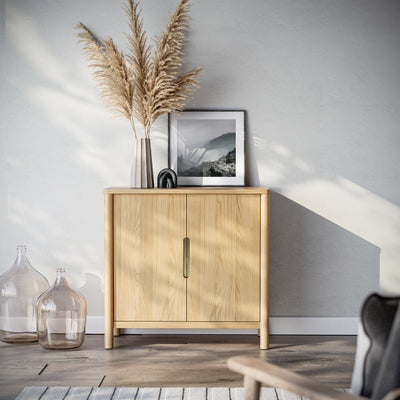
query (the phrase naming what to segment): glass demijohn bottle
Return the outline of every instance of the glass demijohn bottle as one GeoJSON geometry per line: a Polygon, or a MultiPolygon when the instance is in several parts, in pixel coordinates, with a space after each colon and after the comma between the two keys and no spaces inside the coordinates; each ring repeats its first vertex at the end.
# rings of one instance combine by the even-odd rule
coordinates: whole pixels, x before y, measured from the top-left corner
{"type": "Polygon", "coordinates": [[[37,299],[43,292],[49,288],[49,284],[46,278],[35,269],[30,263],[26,254],[27,247],[21,245],[17,247],[17,258],[11,267],[0,278],[0,339],[5,342],[12,343],[28,343],[38,341],[36,326],[36,303],[37,299]]]}
{"type": "Polygon", "coordinates": [[[84,297],[72,289],[69,285],[65,277],[65,269],[59,267],[55,284],[40,296],[37,302],[37,328],[39,339],[39,343],[42,347],[50,349],[68,349],[80,347],[84,343],[87,309],[84,297]]]}

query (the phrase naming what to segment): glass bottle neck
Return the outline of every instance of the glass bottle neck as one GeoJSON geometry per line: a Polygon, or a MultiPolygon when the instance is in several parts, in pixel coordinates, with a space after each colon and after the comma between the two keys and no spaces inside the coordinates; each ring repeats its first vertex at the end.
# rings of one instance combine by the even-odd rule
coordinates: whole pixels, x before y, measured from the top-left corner
{"type": "Polygon", "coordinates": [[[17,267],[21,268],[30,266],[27,256],[27,247],[23,245],[19,245],[18,247],[17,245],[17,257],[15,263],[17,267]]]}
{"type": "Polygon", "coordinates": [[[66,285],[68,286],[68,284],[65,277],[65,269],[63,268],[58,268],[57,271],[57,277],[55,282],[55,286],[66,285]]]}

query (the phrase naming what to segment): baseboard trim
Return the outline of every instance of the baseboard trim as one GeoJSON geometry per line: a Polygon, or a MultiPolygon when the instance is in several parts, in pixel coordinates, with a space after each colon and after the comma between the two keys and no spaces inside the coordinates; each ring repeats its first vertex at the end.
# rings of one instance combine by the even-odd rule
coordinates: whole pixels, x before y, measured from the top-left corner
{"type": "Polygon", "coordinates": [[[298,335],[356,335],[359,318],[355,317],[270,317],[270,330],[271,334],[278,334],[283,335],[287,334],[298,335]]]}
{"type": "Polygon", "coordinates": [[[89,334],[104,334],[104,317],[102,316],[89,316],[87,317],[86,328],[86,333],[89,334]]]}
{"type": "MultiPolygon", "coordinates": [[[[357,335],[357,330],[358,318],[354,317],[269,317],[270,329],[270,333],[277,335],[357,335]]],[[[125,329],[123,333],[132,334],[177,334],[181,333],[194,334],[256,334],[258,330],[250,329],[125,329]]],[[[100,316],[88,316],[87,321],[86,333],[91,334],[104,334],[104,317],[100,316]]]]}

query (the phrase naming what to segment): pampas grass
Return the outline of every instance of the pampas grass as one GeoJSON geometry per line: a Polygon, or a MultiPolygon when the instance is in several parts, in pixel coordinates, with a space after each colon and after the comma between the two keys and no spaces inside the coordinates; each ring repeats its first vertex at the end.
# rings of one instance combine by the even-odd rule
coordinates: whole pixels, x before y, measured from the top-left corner
{"type": "Polygon", "coordinates": [[[124,9],[128,19],[129,32],[125,34],[128,44],[128,52],[126,56],[117,47],[111,38],[99,39],[81,22],[77,24],[79,43],[83,43],[83,52],[86,56],[92,69],[92,73],[102,96],[109,110],[116,116],[121,116],[126,118],[130,121],[135,137],[137,137],[135,122],[139,122],[144,128],[144,134],[146,138],[150,137],[151,126],[158,117],[166,113],[176,113],[182,111],[186,102],[191,98],[195,88],[199,86],[198,78],[202,73],[202,68],[195,68],[185,73],[180,72],[183,62],[183,54],[182,49],[188,25],[190,5],[188,0],[181,0],[175,11],[170,18],[165,30],[161,35],[154,38],[155,44],[154,48],[147,43],[147,35],[143,28],[143,21],[139,7],[139,2],[132,0],[127,0],[124,9]]]}

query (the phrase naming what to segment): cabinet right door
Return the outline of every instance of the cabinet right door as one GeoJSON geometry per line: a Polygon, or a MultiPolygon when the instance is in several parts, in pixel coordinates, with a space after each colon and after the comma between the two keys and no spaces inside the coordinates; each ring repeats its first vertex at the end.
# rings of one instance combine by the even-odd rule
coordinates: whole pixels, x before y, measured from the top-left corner
{"type": "Polygon", "coordinates": [[[259,321],[260,308],[260,195],[225,195],[195,194],[187,196],[187,235],[190,240],[190,275],[187,281],[187,321],[259,321]]]}

